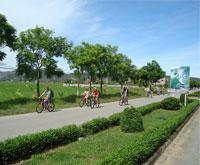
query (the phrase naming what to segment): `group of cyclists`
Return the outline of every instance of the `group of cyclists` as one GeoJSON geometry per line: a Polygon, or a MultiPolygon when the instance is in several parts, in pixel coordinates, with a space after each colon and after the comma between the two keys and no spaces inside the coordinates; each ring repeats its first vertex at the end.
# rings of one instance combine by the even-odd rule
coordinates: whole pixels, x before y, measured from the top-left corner
{"type": "MultiPolygon", "coordinates": [[[[99,102],[100,91],[95,87],[91,94],[90,93],[88,89],[85,90],[83,94],[80,95],[84,96],[85,101],[86,99],[86,104],[88,104],[90,96],[91,97],[94,99],[95,99],[95,104],[97,104],[98,106],[99,102]]],[[[50,87],[46,87],[44,92],[40,95],[39,99],[42,98],[43,95],[47,95],[46,96],[44,99],[44,107],[47,107],[48,110],[48,103],[51,102],[53,95],[53,91],[48,88],[50,87]]],[[[128,89],[124,86],[123,87],[121,90],[121,97],[120,101],[121,103],[125,101],[123,100],[127,100],[128,89]]]]}

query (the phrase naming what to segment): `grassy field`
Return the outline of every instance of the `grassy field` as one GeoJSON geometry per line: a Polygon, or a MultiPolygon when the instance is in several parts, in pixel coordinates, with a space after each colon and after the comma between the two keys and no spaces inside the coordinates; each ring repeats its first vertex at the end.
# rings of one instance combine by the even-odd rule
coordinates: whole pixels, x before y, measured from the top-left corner
{"type": "Polygon", "coordinates": [[[189,96],[198,97],[200,97],[200,91],[196,91],[198,92],[195,92],[191,94],[189,94],[189,96]]]}
{"type": "MultiPolygon", "coordinates": [[[[1,82],[0,85],[0,116],[26,113],[35,112],[35,108],[38,101],[36,91],[36,85],[35,83],[7,82],[1,82]]],[[[66,86],[65,87],[60,83],[55,84],[51,83],[41,83],[40,86],[40,93],[42,93],[43,92],[45,87],[48,86],[54,91],[54,101],[57,109],[58,108],[65,108],[78,106],[78,102],[80,101],[80,97],[76,97],[76,87],[72,87],[66,86]]],[[[104,96],[100,98],[101,103],[116,101],[118,101],[120,97],[120,88],[109,87],[105,87],[103,88],[104,92],[104,96]]],[[[129,94],[128,98],[135,98],[144,97],[144,90],[140,88],[129,89],[129,94]]],[[[87,88],[80,87],[80,93],[84,93],[82,92],[87,88]]]]}
{"type": "MultiPolygon", "coordinates": [[[[72,143],[71,144],[47,151],[41,154],[33,155],[30,160],[18,163],[23,165],[50,164],[57,164],[62,165],[66,164],[73,165],[71,164],[78,165],[90,165],[96,164],[106,156],[110,153],[120,149],[131,142],[136,137],[145,132],[131,133],[125,133],[121,132],[120,128],[121,127],[117,126],[93,135],[87,137],[82,140],[72,143]]],[[[169,118],[170,116],[175,114],[177,112],[164,110],[160,109],[161,110],[156,110],[149,114],[143,117],[145,131],[152,127],[158,125],[169,118]]]]}

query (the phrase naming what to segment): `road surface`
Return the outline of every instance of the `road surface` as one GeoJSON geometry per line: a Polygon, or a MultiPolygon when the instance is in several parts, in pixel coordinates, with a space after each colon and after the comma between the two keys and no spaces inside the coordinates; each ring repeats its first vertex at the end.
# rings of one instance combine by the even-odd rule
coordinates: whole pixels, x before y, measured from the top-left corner
{"type": "Polygon", "coordinates": [[[200,165],[200,107],[198,110],[192,117],[189,121],[183,128],[181,131],[173,141],[166,149],[164,152],[154,164],[155,165],[200,165]]]}
{"type": "Polygon", "coordinates": [[[152,98],[142,98],[129,100],[129,105],[125,106],[119,106],[119,102],[115,102],[100,104],[100,108],[96,108],[92,109],[89,107],[81,107],[83,108],[78,107],[63,109],[61,110],[57,109],[53,112],[44,111],[40,114],[36,113],[23,114],[19,115],[5,116],[0,117],[0,141],[2,141],[8,138],[13,138],[20,135],[23,135],[37,132],[50,129],[51,128],[58,128],[67,125],[73,124],[80,125],[85,122],[89,121],[95,118],[102,117],[107,117],[115,113],[123,111],[125,107],[134,106],[134,107],[138,107],[155,102],[160,101],[167,97],[166,95],[164,96],[156,96],[152,98]]]}

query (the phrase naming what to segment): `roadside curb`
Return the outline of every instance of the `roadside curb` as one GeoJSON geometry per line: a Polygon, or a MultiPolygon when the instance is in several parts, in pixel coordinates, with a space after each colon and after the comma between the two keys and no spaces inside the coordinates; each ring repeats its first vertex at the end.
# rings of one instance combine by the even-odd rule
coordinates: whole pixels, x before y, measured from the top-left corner
{"type": "Polygon", "coordinates": [[[156,152],[154,152],[154,154],[144,163],[141,164],[143,165],[153,165],[156,161],[166,149],[177,136],[186,124],[198,111],[198,108],[200,111],[199,107],[200,109],[200,105],[199,104],[196,108],[185,120],[176,130],[168,139],[163,145],[158,148],[156,152]]]}

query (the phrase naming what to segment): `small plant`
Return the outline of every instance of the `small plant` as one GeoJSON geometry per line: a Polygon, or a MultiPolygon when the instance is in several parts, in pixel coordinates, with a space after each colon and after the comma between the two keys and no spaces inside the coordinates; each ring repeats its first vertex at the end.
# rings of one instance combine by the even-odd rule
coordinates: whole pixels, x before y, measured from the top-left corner
{"type": "Polygon", "coordinates": [[[176,98],[172,97],[169,97],[165,99],[161,102],[161,105],[163,109],[172,110],[176,110],[180,109],[181,103],[180,105],[180,100],[176,98]]]}
{"type": "Polygon", "coordinates": [[[58,94],[60,97],[62,99],[65,93],[66,92],[58,92],[58,94]]]}
{"type": "Polygon", "coordinates": [[[122,114],[120,121],[120,126],[122,131],[127,132],[133,132],[142,131],[144,130],[143,125],[142,117],[141,113],[137,111],[134,107],[130,107],[132,108],[125,108],[125,109],[122,114]]]}
{"type": "MultiPolygon", "coordinates": [[[[185,94],[181,94],[180,98],[180,102],[184,105],[185,101],[185,94]]],[[[188,96],[186,96],[186,104],[190,103],[191,101],[190,97],[188,96]]]]}

